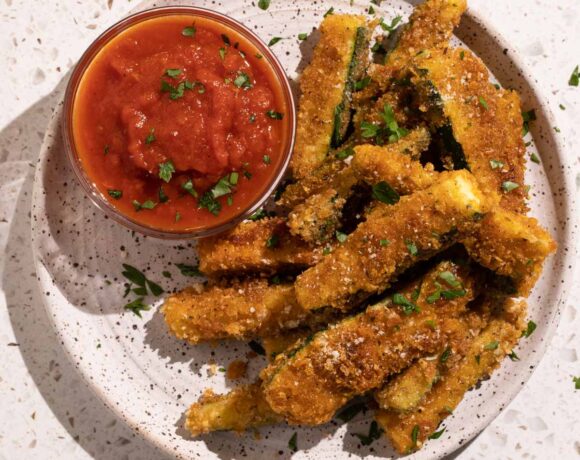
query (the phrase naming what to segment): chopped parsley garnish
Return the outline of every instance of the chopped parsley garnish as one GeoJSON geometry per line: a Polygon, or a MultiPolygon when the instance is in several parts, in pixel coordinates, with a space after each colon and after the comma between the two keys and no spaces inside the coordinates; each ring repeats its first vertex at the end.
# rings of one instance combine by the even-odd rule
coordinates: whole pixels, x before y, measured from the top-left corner
{"type": "Polygon", "coordinates": [[[376,421],[372,421],[370,426],[368,435],[357,433],[352,434],[357,437],[360,441],[362,445],[367,446],[372,444],[376,440],[380,439],[383,431],[379,426],[376,421]]]}
{"type": "Polygon", "coordinates": [[[354,87],[356,91],[358,91],[362,90],[367,87],[368,87],[372,80],[371,81],[371,77],[367,76],[363,78],[363,79],[356,82],[355,83],[354,87]]]}
{"type": "Polygon", "coordinates": [[[256,53],[255,56],[257,59],[261,59],[263,58],[262,54],[258,53],[256,53]]]}
{"type": "Polygon", "coordinates": [[[513,361],[519,361],[520,359],[518,355],[512,350],[510,354],[507,356],[513,361]]]}
{"type": "Polygon", "coordinates": [[[340,160],[343,160],[355,154],[353,147],[349,147],[345,149],[340,151],[335,154],[335,157],[340,160]]]}
{"type": "Polygon", "coordinates": [[[175,87],[166,81],[162,79],[161,87],[161,91],[169,93],[170,100],[176,100],[183,97],[186,87],[186,82],[181,82],[175,87]]]}
{"type": "Polygon", "coordinates": [[[331,253],[332,251],[333,250],[329,247],[325,247],[322,252],[324,254],[322,255],[327,255],[331,253]]]}
{"type": "Polygon", "coordinates": [[[332,7],[328,9],[323,16],[323,17],[327,18],[326,17],[333,14],[334,12],[334,7],[332,7]]]}
{"type": "Polygon", "coordinates": [[[221,34],[222,41],[228,46],[231,46],[231,43],[229,37],[225,34],[221,34]]]}
{"type": "Polygon", "coordinates": [[[181,75],[182,71],[182,70],[177,68],[175,69],[166,69],[165,74],[167,76],[174,79],[181,75]]]}
{"type": "Polygon", "coordinates": [[[368,10],[368,14],[374,15],[375,14],[375,10],[373,6],[371,6],[373,5],[369,6],[368,10]]]}
{"type": "Polygon", "coordinates": [[[392,205],[396,204],[400,199],[399,195],[386,181],[382,181],[377,184],[373,185],[372,190],[372,194],[373,198],[377,200],[387,204],[392,205]]]}
{"type": "Polygon", "coordinates": [[[537,119],[536,114],[534,109],[532,109],[532,110],[524,112],[522,112],[523,124],[523,136],[527,135],[529,132],[529,126],[530,122],[534,121],[537,119]]]}
{"type": "Polygon", "coordinates": [[[457,288],[462,286],[461,282],[459,282],[455,276],[454,274],[449,271],[445,271],[438,274],[438,277],[444,281],[450,286],[454,288],[457,288]]]}
{"type": "Polygon", "coordinates": [[[151,128],[151,129],[148,135],[145,140],[145,144],[150,144],[156,140],[156,138],[154,134],[155,130],[155,128],[151,128]]]}
{"type": "Polygon", "coordinates": [[[411,435],[412,447],[417,447],[418,437],[420,433],[420,429],[419,425],[415,425],[412,430],[411,435]]]}
{"type": "Polygon", "coordinates": [[[196,198],[198,197],[198,194],[193,185],[192,179],[188,179],[186,182],[181,185],[181,188],[185,191],[191,195],[196,198]]]}
{"type": "Polygon", "coordinates": [[[230,194],[228,197],[227,195],[226,202],[228,206],[232,206],[233,204],[233,198],[230,194]]]}
{"type": "Polygon", "coordinates": [[[409,315],[415,312],[421,312],[418,306],[409,300],[403,295],[399,293],[394,294],[392,299],[394,304],[402,307],[404,315],[409,315]]]}
{"type": "Polygon", "coordinates": [[[253,87],[253,85],[249,76],[244,72],[239,71],[237,76],[234,80],[234,85],[239,88],[245,89],[249,89],[253,87]]]}
{"type": "Polygon", "coordinates": [[[298,34],[298,40],[303,41],[307,39],[308,38],[308,34],[306,33],[302,33],[298,34]]]}
{"type": "Polygon", "coordinates": [[[504,164],[504,163],[498,160],[490,160],[490,165],[492,169],[499,169],[503,168],[504,164]]]}
{"type": "Polygon", "coordinates": [[[450,356],[452,352],[451,348],[447,347],[441,355],[439,360],[440,360],[441,363],[445,363],[448,359],[450,356]]]}
{"type": "Polygon", "coordinates": [[[375,138],[376,143],[379,145],[383,145],[386,139],[390,143],[395,142],[406,136],[409,132],[405,128],[399,127],[395,117],[393,109],[391,105],[385,103],[381,116],[384,122],[384,126],[363,121],[361,124],[362,133],[362,137],[367,138],[375,138]]]}
{"type": "Polygon", "coordinates": [[[162,163],[159,164],[159,178],[168,183],[170,181],[175,170],[173,163],[169,160],[169,161],[162,163]]]}
{"type": "Polygon", "coordinates": [[[267,215],[269,215],[267,211],[266,212],[263,208],[261,209],[260,209],[250,216],[248,219],[252,221],[257,221],[269,216],[267,215]]]}
{"type": "Polygon", "coordinates": [[[250,123],[255,123],[256,119],[256,114],[251,114],[249,118],[250,123]]]}
{"type": "Polygon", "coordinates": [[[226,52],[226,48],[222,48],[224,47],[220,48],[218,52],[219,52],[220,57],[223,61],[225,58],[226,52]]]}
{"type": "Polygon", "coordinates": [[[476,362],[479,366],[481,358],[481,357],[478,353],[478,355],[474,355],[476,356],[474,357],[476,362]]]}
{"type": "Polygon", "coordinates": [[[194,25],[186,27],[182,30],[182,35],[188,37],[194,37],[196,33],[196,29],[194,25]]]}
{"type": "Polygon", "coordinates": [[[253,340],[248,343],[248,344],[252,351],[259,355],[265,355],[265,350],[262,345],[258,342],[254,340],[253,340]]]}
{"type": "Polygon", "coordinates": [[[431,434],[428,438],[430,440],[435,440],[440,438],[444,432],[445,432],[446,428],[444,428],[439,431],[437,431],[431,434]]]}
{"type": "Polygon", "coordinates": [[[556,126],[553,128],[555,132],[559,133],[562,131],[557,127],[556,126]]]}
{"type": "Polygon", "coordinates": [[[180,221],[181,219],[181,215],[177,210],[175,216],[175,221],[176,223],[180,221]]]}
{"type": "Polygon", "coordinates": [[[389,245],[390,243],[391,242],[387,239],[381,239],[379,242],[380,246],[385,247],[389,245]]]}
{"type": "Polygon", "coordinates": [[[537,325],[534,321],[530,320],[531,321],[528,321],[526,329],[523,333],[522,336],[527,338],[531,336],[534,331],[536,330],[537,326],[537,325]]]}
{"type": "Polygon", "coordinates": [[[214,198],[210,190],[201,197],[198,203],[199,208],[204,208],[208,210],[212,214],[217,216],[221,210],[221,204],[214,198]]]}
{"type": "Polygon", "coordinates": [[[123,197],[123,193],[121,190],[109,189],[108,188],[108,193],[113,199],[118,200],[123,197]]]}
{"type": "Polygon", "coordinates": [[[133,203],[134,210],[138,212],[144,209],[150,210],[155,208],[157,204],[151,200],[146,200],[145,202],[141,203],[137,200],[133,200],[132,205],[133,203]]]}
{"type": "Polygon", "coordinates": [[[344,243],[347,239],[348,235],[342,232],[338,231],[336,231],[336,236],[337,240],[341,243],[344,243]]]}
{"type": "Polygon", "coordinates": [[[463,51],[461,51],[460,54],[460,59],[463,60],[464,60],[465,56],[465,52],[463,51]]]}
{"type": "Polygon", "coordinates": [[[351,420],[362,411],[366,409],[366,405],[362,402],[357,402],[346,407],[339,412],[336,417],[345,423],[349,422],[351,420]]]}
{"type": "Polygon", "coordinates": [[[171,279],[172,277],[171,273],[168,271],[163,271],[162,274],[165,278],[171,279]]]}
{"type": "Polygon", "coordinates": [[[270,110],[266,112],[266,116],[267,116],[272,119],[281,120],[283,119],[283,114],[279,112],[272,110],[270,110]]]}
{"type": "Polygon", "coordinates": [[[163,294],[164,290],[156,283],[150,280],[139,270],[133,266],[127,264],[123,264],[123,270],[122,275],[129,281],[134,284],[143,289],[143,295],[147,295],[147,287],[150,291],[155,297],[163,294]]]}
{"type": "Polygon", "coordinates": [[[164,190],[163,187],[160,187],[158,193],[159,201],[160,203],[164,203],[168,201],[169,199],[164,190]]]}
{"type": "Polygon", "coordinates": [[[264,155],[263,158],[263,163],[267,165],[271,164],[271,159],[269,155],[264,155]]]}
{"type": "Polygon", "coordinates": [[[566,108],[563,104],[559,104],[559,108],[563,111],[567,110],[566,109],[566,108]]]}
{"type": "Polygon", "coordinates": [[[266,247],[269,248],[274,248],[278,246],[279,242],[279,236],[274,234],[269,238],[267,239],[266,243],[266,247]]]}
{"type": "Polygon", "coordinates": [[[578,87],[580,84],[580,66],[576,66],[569,80],[569,86],[578,87]]]}
{"type": "Polygon", "coordinates": [[[502,189],[506,192],[510,192],[518,188],[519,188],[519,184],[516,183],[511,181],[506,181],[502,183],[502,189]]]}
{"type": "Polygon", "coordinates": [[[282,37],[276,37],[278,36],[274,37],[269,41],[268,46],[270,47],[274,45],[283,39],[282,37]]]}
{"type": "Polygon", "coordinates": [[[484,346],[484,349],[487,350],[496,350],[499,346],[499,342],[497,341],[492,341],[484,346]]]}
{"type": "Polygon", "coordinates": [[[530,160],[535,163],[538,164],[540,164],[540,160],[536,153],[532,153],[530,156],[530,160]]]}
{"type": "Polygon", "coordinates": [[[140,318],[142,318],[141,312],[150,310],[150,306],[147,305],[143,303],[144,299],[143,297],[140,297],[128,303],[124,306],[124,309],[130,311],[140,318]]]}
{"type": "Polygon", "coordinates": [[[488,110],[489,108],[489,107],[485,99],[481,96],[479,96],[479,103],[484,110],[488,110]]]}
{"type": "Polygon", "coordinates": [[[425,324],[433,330],[437,329],[436,328],[436,322],[433,320],[429,320],[425,321],[425,324]]]}
{"type": "Polygon", "coordinates": [[[383,18],[381,18],[380,25],[383,30],[387,32],[391,33],[396,29],[398,25],[402,20],[402,16],[399,15],[392,19],[389,25],[385,23],[383,18]]]}
{"type": "Polygon", "coordinates": [[[406,240],[405,243],[409,252],[412,256],[416,256],[418,253],[418,249],[416,245],[412,241],[408,240],[406,240]]]}
{"type": "Polygon", "coordinates": [[[270,0],[259,0],[258,3],[258,7],[263,10],[267,10],[269,8],[270,4],[270,0]]]}
{"type": "Polygon", "coordinates": [[[297,433],[295,432],[290,439],[288,443],[288,446],[291,451],[296,452],[297,452],[298,449],[297,444],[297,433]]]}
{"type": "Polygon", "coordinates": [[[580,377],[573,377],[573,382],[575,386],[575,390],[580,390],[580,377]]]}
{"type": "Polygon", "coordinates": [[[194,265],[196,266],[186,264],[176,263],[175,265],[180,271],[183,276],[192,277],[199,276],[203,276],[203,273],[200,272],[199,267],[200,266],[194,265]]]}

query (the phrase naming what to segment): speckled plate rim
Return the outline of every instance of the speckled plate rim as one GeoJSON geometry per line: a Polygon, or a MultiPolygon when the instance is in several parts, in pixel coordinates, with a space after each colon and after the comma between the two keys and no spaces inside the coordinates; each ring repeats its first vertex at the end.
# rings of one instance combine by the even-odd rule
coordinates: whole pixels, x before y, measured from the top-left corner
{"type": "MultiPolygon", "coordinates": [[[[560,233],[559,248],[566,247],[567,251],[560,251],[561,264],[563,276],[562,282],[556,289],[558,293],[557,300],[552,300],[552,316],[543,336],[533,355],[528,361],[529,367],[518,375],[521,379],[512,378],[511,384],[503,389],[500,404],[476,418],[462,434],[439,451],[435,458],[441,458],[454,452],[465,442],[471,440],[488,426],[515,397],[523,387],[520,382],[527,382],[545,353],[547,347],[556,332],[562,308],[573,280],[577,256],[576,232],[573,223],[577,208],[576,197],[571,193],[562,197],[565,213],[569,218],[560,233]]],[[[551,128],[542,131],[542,137],[548,139],[544,142],[553,145],[554,153],[562,170],[560,174],[563,180],[561,188],[565,190],[574,190],[574,182],[573,169],[566,159],[564,144],[554,133],[551,127],[555,125],[555,117],[546,99],[535,82],[527,65],[515,53],[509,56],[514,71],[518,72],[517,79],[522,86],[526,87],[534,105],[537,109],[538,121],[530,128],[535,139],[544,125],[551,128]]],[[[72,339],[61,331],[52,311],[49,298],[43,294],[43,304],[51,323],[62,342],[65,353],[84,380],[102,402],[137,433],[144,437],[155,446],[169,455],[179,455],[165,438],[152,430],[148,430],[141,422],[126,415],[105,390],[91,381],[89,368],[82,362],[75,360],[72,351],[72,339]]],[[[32,206],[43,200],[41,189],[38,185],[42,183],[43,166],[55,135],[59,135],[58,128],[59,119],[62,115],[62,97],[54,111],[41,147],[34,178],[34,186],[32,196],[32,206]]],[[[497,49],[510,50],[510,45],[497,29],[489,24],[471,8],[464,16],[463,21],[471,21],[471,27],[479,28],[486,36],[487,42],[497,49]]],[[[51,283],[51,279],[42,270],[42,264],[36,246],[36,228],[32,223],[32,248],[37,277],[40,284],[42,279],[47,283],[51,283]]],[[[419,452],[406,458],[410,459],[423,458],[426,452],[419,452]]],[[[470,46],[470,39],[457,34],[470,46]]],[[[132,11],[140,10],[138,4],[132,11]]]]}

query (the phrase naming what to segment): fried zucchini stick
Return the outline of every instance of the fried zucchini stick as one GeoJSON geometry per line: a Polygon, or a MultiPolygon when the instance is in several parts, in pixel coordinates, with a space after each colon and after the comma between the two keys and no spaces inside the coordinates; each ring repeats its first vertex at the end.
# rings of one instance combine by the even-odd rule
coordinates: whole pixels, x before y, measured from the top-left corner
{"type": "Polygon", "coordinates": [[[502,318],[492,319],[487,327],[474,340],[463,359],[452,369],[443,375],[426,397],[417,410],[409,413],[404,413],[392,411],[379,411],[376,415],[376,419],[386,433],[396,450],[403,454],[419,449],[427,438],[436,430],[442,420],[450,414],[463,398],[465,393],[479,381],[490,374],[512,350],[520,338],[523,325],[520,320],[524,317],[525,308],[521,305],[513,304],[516,310],[511,312],[517,320],[513,323],[502,318]]]}
{"type": "Polygon", "coordinates": [[[305,177],[324,162],[330,149],[342,144],[350,118],[351,95],[354,84],[362,75],[366,68],[369,33],[367,21],[363,16],[343,15],[328,15],[320,25],[321,38],[315,49],[310,63],[301,76],[300,84],[302,93],[299,104],[298,123],[294,153],[290,167],[295,178],[305,177]]]}
{"type": "Polygon", "coordinates": [[[479,190],[476,181],[470,173],[463,171],[440,174],[440,181],[427,189],[402,198],[397,204],[393,205],[386,216],[371,216],[352,233],[345,242],[315,266],[302,273],[296,280],[295,286],[298,302],[306,309],[315,309],[326,306],[342,309],[349,307],[352,300],[363,298],[387,288],[393,278],[418,261],[427,259],[456,241],[459,235],[472,228],[475,220],[490,210],[490,203],[479,190]]]}
{"type": "Polygon", "coordinates": [[[302,325],[325,323],[334,317],[333,311],[326,311],[313,313],[303,310],[297,303],[292,284],[269,285],[265,279],[239,281],[235,287],[212,286],[204,288],[200,291],[190,288],[184,290],[167,298],[162,308],[165,320],[171,332],[179,339],[184,339],[193,344],[210,340],[230,338],[245,340],[262,336],[273,335],[287,329],[292,329],[302,325]]]}
{"type": "Polygon", "coordinates": [[[522,135],[523,122],[519,97],[515,91],[498,89],[489,82],[489,72],[482,61],[467,49],[449,49],[444,51],[425,53],[425,57],[416,58],[414,71],[416,75],[412,80],[422,98],[418,109],[426,110],[441,134],[443,147],[447,152],[449,166],[454,169],[469,168],[478,180],[482,189],[487,193],[498,194],[501,198],[501,205],[508,210],[524,213],[528,210],[525,201],[527,194],[524,182],[525,164],[525,147],[522,135]]]}
{"type": "Polygon", "coordinates": [[[194,436],[219,430],[229,430],[241,432],[247,429],[281,422],[282,418],[271,410],[264,398],[259,383],[239,387],[224,395],[216,395],[209,390],[194,404],[190,407],[186,415],[185,428],[194,436]]]}
{"type": "Polygon", "coordinates": [[[445,321],[445,315],[438,313],[443,302],[453,311],[461,311],[473,296],[473,290],[466,273],[467,267],[461,267],[449,262],[443,262],[427,274],[423,279],[413,283],[383,302],[368,308],[362,313],[344,320],[316,334],[285,354],[280,356],[261,373],[265,398],[272,410],[283,416],[291,423],[314,425],[328,422],[337,410],[351,398],[381,385],[386,377],[407,367],[414,359],[431,354],[444,346],[446,338],[446,327],[457,327],[450,321],[445,321]],[[439,287],[440,275],[447,271],[463,286],[461,294],[432,302],[427,300],[439,287]]]}
{"type": "Polygon", "coordinates": [[[320,251],[314,250],[303,241],[290,235],[284,219],[280,218],[266,218],[255,222],[247,221],[240,224],[228,233],[213,237],[200,240],[198,244],[199,266],[201,272],[208,276],[215,277],[222,275],[239,275],[243,273],[259,273],[270,274],[289,268],[297,268],[310,266],[317,262],[321,257],[320,251]]]}

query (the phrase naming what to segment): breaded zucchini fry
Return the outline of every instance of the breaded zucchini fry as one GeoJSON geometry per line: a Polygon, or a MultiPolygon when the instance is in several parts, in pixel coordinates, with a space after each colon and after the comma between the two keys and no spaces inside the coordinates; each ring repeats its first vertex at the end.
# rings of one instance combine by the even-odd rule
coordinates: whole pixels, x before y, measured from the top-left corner
{"type": "Polygon", "coordinates": [[[199,291],[189,288],[167,298],[162,308],[165,320],[170,330],[177,338],[184,339],[191,343],[198,343],[203,341],[228,338],[245,339],[277,334],[281,331],[312,323],[326,322],[333,317],[332,312],[317,312],[313,314],[302,309],[297,303],[292,284],[269,285],[265,279],[239,281],[234,287],[210,286],[199,291]]]}
{"type": "Polygon", "coordinates": [[[267,218],[255,222],[249,221],[243,222],[226,234],[200,240],[198,244],[199,266],[201,272],[208,276],[233,275],[238,276],[244,273],[252,272],[257,273],[274,273],[289,267],[296,268],[311,266],[321,258],[321,253],[313,249],[303,241],[290,235],[284,219],[280,218],[267,218]]]}
{"type": "Polygon", "coordinates": [[[426,397],[417,410],[409,413],[381,410],[376,415],[376,419],[386,433],[396,450],[403,454],[419,449],[427,438],[436,430],[442,420],[459,404],[467,390],[474,386],[477,382],[491,373],[511,351],[520,337],[523,326],[521,322],[525,308],[521,308],[514,313],[517,320],[514,324],[502,318],[492,319],[489,324],[473,342],[466,354],[458,364],[443,375],[426,397]],[[413,444],[415,430],[417,442],[413,444]]]}
{"type": "Polygon", "coordinates": [[[290,331],[273,336],[265,337],[262,340],[262,345],[265,351],[266,356],[269,360],[273,360],[277,355],[285,351],[298,342],[298,341],[303,340],[315,333],[309,329],[295,329],[290,331]]]}
{"type": "Polygon", "coordinates": [[[418,261],[427,259],[456,241],[459,235],[472,227],[475,219],[490,210],[489,201],[480,191],[473,176],[469,172],[457,171],[440,174],[440,181],[427,189],[402,198],[398,203],[390,207],[388,215],[372,215],[351,234],[345,242],[315,266],[302,273],[297,279],[295,285],[298,302],[306,309],[315,309],[326,306],[342,309],[348,307],[353,299],[362,298],[387,288],[391,279],[418,261]]]}
{"type": "Polygon", "coordinates": [[[330,148],[338,146],[343,143],[350,118],[351,95],[354,83],[360,78],[366,68],[366,58],[368,51],[369,31],[367,21],[363,16],[343,15],[328,15],[320,26],[321,38],[314,51],[311,62],[302,74],[300,84],[302,93],[299,104],[298,123],[294,153],[291,164],[292,173],[297,178],[305,177],[324,162],[330,148]]]}
{"type": "Polygon", "coordinates": [[[473,296],[473,290],[465,273],[466,267],[460,267],[449,262],[443,262],[424,277],[388,299],[367,309],[362,313],[344,320],[316,334],[291,351],[279,356],[262,373],[264,395],[271,408],[292,423],[312,425],[324,423],[331,419],[335,412],[351,398],[381,385],[386,377],[406,367],[415,359],[443,348],[446,338],[445,326],[452,325],[440,319],[438,311],[443,304],[455,311],[461,311],[473,296]],[[443,272],[449,272],[463,287],[461,295],[440,298],[432,302],[426,300],[438,287],[440,277],[443,272]]]}
{"type": "Polygon", "coordinates": [[[283,419],[272,411],[264,399],[261,389],[260,383],[253,384],[239,387],[224,395],[216,395],[209,390],[194,404],[190,407],[186,415],[185,428],[194,436],[219,430],[231,430],[240,432],[250,428],[281,422],[283,419]]]}
{"type": "Polygon", "coordinates": [[[523,123],[519,98],[516,91],[497,89],[489,81],[489,73],[483,62],[467,49],[448,49],[443,51],[425,53],[425,57],[417,57],[412,80],[420,96],[418,109],[425,111],[440,135],[442,147],[446,152],[448,166],[453,169],[470,169],[478,180],[483,191],[501,196],[501,205],[511,211],[526,213],[525,199],[527,194],[524,182],[525,162],[525,148],[522,136],[523,123]]]}

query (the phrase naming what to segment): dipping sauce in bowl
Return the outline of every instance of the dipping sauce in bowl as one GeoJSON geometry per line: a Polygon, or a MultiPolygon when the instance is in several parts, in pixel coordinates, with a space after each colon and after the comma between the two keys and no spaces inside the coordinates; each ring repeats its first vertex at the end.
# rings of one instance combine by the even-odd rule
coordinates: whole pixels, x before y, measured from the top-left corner
{"type": "Polygon", "coordinates": [[[248,30],[231,19],[210,11],[196,8],[160,8],[143,12],[124,20],[101,36],[82,58],[71,79],[65,102],[64,136],[75,171],[95,203],[119,221],[138,231],[160,237],[206,236],[226,229],[253,213],[265,200],[283,176],[293,145],[295,114],[291,91],[281,66],[268,48],[248,30]]]}

